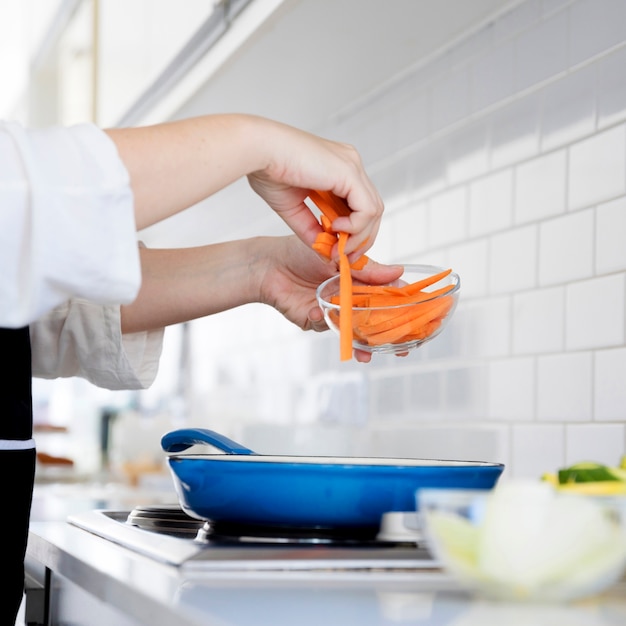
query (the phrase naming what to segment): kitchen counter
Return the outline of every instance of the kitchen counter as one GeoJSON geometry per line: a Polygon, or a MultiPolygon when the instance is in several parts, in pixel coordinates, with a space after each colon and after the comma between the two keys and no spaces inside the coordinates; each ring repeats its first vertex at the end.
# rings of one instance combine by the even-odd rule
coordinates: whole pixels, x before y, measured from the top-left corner
{"type": "Polygon", "coordinates": [[[537,606],[486,602],[463,592],[444,574],[437,572],[252,572],[198,572],[182,574],[177,568],[156,562],[82,530],[63,520],[32,522],[27,559],[27,570],[34,579],[51,582],[53,591],[48,612],[57,619],[48,623],[130,626],[145,624],[152,626],[309,626],[419,626],[501,626],[508,623],[517,626],[614,626],[626,624],[626,580],[598,598],[574,604],[537,606]]]}

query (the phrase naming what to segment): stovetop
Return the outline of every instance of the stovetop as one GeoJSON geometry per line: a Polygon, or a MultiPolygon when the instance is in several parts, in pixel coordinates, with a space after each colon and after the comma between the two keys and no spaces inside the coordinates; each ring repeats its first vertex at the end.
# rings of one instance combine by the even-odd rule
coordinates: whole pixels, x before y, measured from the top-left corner
{"type": "Polygon", "coordinates": [[[95,510],[70,516],[68,522],[86,531],[154,560],[188,571],[242,570],[255,571],[301,570],[382,571],[439,570],[438,564],[432,557],[414,523],[414,514],[390,514],[382,521],[380,532],[376,536],[333,529],[279,529],[239,528],[232,525],[216,524],[188,517],[177,505],[160,505],[153,507],[137,507],[131,511],[109,510],[95,510]]]}

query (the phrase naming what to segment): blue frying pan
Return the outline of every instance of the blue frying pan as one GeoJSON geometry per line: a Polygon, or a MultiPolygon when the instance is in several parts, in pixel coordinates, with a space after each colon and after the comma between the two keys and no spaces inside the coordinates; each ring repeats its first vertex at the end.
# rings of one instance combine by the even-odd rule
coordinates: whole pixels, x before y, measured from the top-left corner
{"type": "Polygon", "coordinates": [[[163,436],[161,446],[166,453],[180,503],[184,511],[192,517],[211,521],[253,525],[340,528],[374,528],[379,526],[383,513],[415,511],[415,492],[421,488],[488,489],[494,487],[504,468],[503,464],[484,462],[413,459],[260,455],[216,432],[198,428],[175,430],[163,436]],[[197,445],[209,446],[221,452],[199,454],[187,449],[197,445]]]}

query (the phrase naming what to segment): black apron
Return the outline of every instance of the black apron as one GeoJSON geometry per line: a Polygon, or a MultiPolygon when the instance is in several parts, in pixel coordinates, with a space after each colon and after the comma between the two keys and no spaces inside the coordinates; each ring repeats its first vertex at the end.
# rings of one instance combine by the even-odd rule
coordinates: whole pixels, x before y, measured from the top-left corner
{"type": "Polygon", "coordinates": [[[0,625],[13,625],[20,607],[24,588],[24,560],[27,541],[37,453],[33,447],[22,449],[32,437],[32,397],[31,356],[29,331],[27,327],[20,329],[0,329],[0,354],[5,367],[0,379],[0,440],[8,440],[0,442],[0,480],[3,486],[3,502],[0,526],[0,559],[4,576],[0,605],[0,625]]]}

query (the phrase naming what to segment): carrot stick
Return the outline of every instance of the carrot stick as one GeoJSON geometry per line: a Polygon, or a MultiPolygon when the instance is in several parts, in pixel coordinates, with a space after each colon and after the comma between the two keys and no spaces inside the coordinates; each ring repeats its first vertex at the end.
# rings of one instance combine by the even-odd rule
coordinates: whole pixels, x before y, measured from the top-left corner
{"type": "Polygon", "coordinates": [[[427,338],[431,336],[435,331],[439,329],[443,320],[443,317],[439,317],[426,324],[418,333],[407,335],[403,338],[403,342],[406,342],[416,340],[422,340],[427,338]]]}
{"type": "Polygon", "coordinates": [[[316,242],[321,242],[331,246],[332,247],[337,241],[336,235],[324,231],[319,233],[316,237],[316,242]]]}
{"type": "Polygon", "coordinates": [[[392,295],[395,293],[394,288],[388,285],[362,285],[358,284],[353,286],[353,295],[383,295],[387,294],[392,295]]]}
{"type": "MultiPolygon", "coordinates": [[[[345,201],[329,191],[318,191],[317,192],[325,205],[332,207],[332,211],[337,217],[350,215],[351,210],[345,201]]],[[[324,209],[320,205],[320,210],[324,213],[324,209]]]]}
{"type": "MultiPolygon", "coordinates": [[[[413,295],[405,295],[384,291],[384,286],[364,286],[367,288],[362,290],[358,287],[353,286],[353,307],[373,308],[372,313],[380,314],[381,317],[386,317],[406,306],[432,300],[453,290],[455,286],[452,284],[430,292],[419,292],[413,295]]],[[[339,304],[339,296],[331,296],[329,301],[335,304],[339,304]]]]}
{"type": "Polygon", "coordinates": [[[322,256],[330,260],[332,251],[332,247],[322,242],[314,242],[311,247],[322,256]]]}
{"type": "Polygon", "coordinates": [[[340,288],[340,361],[346,361],[352,359],[352,339],[353,335],[352,318],[352,279],[350,266],[348,258],[345,252],[345,248],[348,237],[347,233],[341,232],[339,235],[339,242],[338,246],[339,256],[340,288]]]}
{"type": "Polygon", "coordinates": [[[437,274],[430,276],[419,281],[398,287],[403,293],[414,293],[420,291],[429,286],[434,284],[447,276],[451,273],[452,269],[447,269],[437,274]]]}
{"type": "Polygon", "coordinates": [[[355,270],[360,270],[364,268],[364,267],[367,263],[369,259],[366,255],[363,255],[351,263],[351,268],[355,270]]]}
{"type": "Polygon", "coordinates": [[[407,335],[417,334],[419,335],[430,322],[445,315],[452,305],[452,301],[449,297],[444,297],[441,302],[436,303],[426,311],[403,322],[398,323],[394,323],[393,327],[384,331],[368,334],[368,342],[372,345],[378,345],[388,343],[396,343],[403,339],[407,335]]]}
{"type": "MultiPolygon", "coordinates": [[[[367,336],[372,336],[382,332],[389,331],[414,319],[417,315],[416,307],[401,308],[390,311],[386,310],[384,315],[380,316],[371,316],[366,331],[363,328],[363,332],[367,332],[367,336]]],[[[422,314],[428,312],[424,311],[422,314]]]]}
{"type": "Polygon", "coordinates": [[[332,224],[331,222],[326,215],[322,214],[320,216],[320,223],[324,231],[330,234],[334,234],[332,230],[332,224]]]}
{"type": "Polygon", "coordinates": [[[323,192],[312,190],[308,193],[310,198],[315,204],[321,212],[332,223],[339,216],[332,202],[326,196],[322,196],[323,192]]]}
{"type": "MultiPolygon", "coordinates": [[[[446,294],[454,289],[454,285],[449,285],[431,292],[419,292],[412,295],[391,295],[387,293],[383,293],[379,294],[373,293],[369,295],[369,300],[367,306],[374,307],[399,307],[433,300],[438,297],[446,294]]],[[[388,312],[392,312],[387,309],[388,312]]]]}

